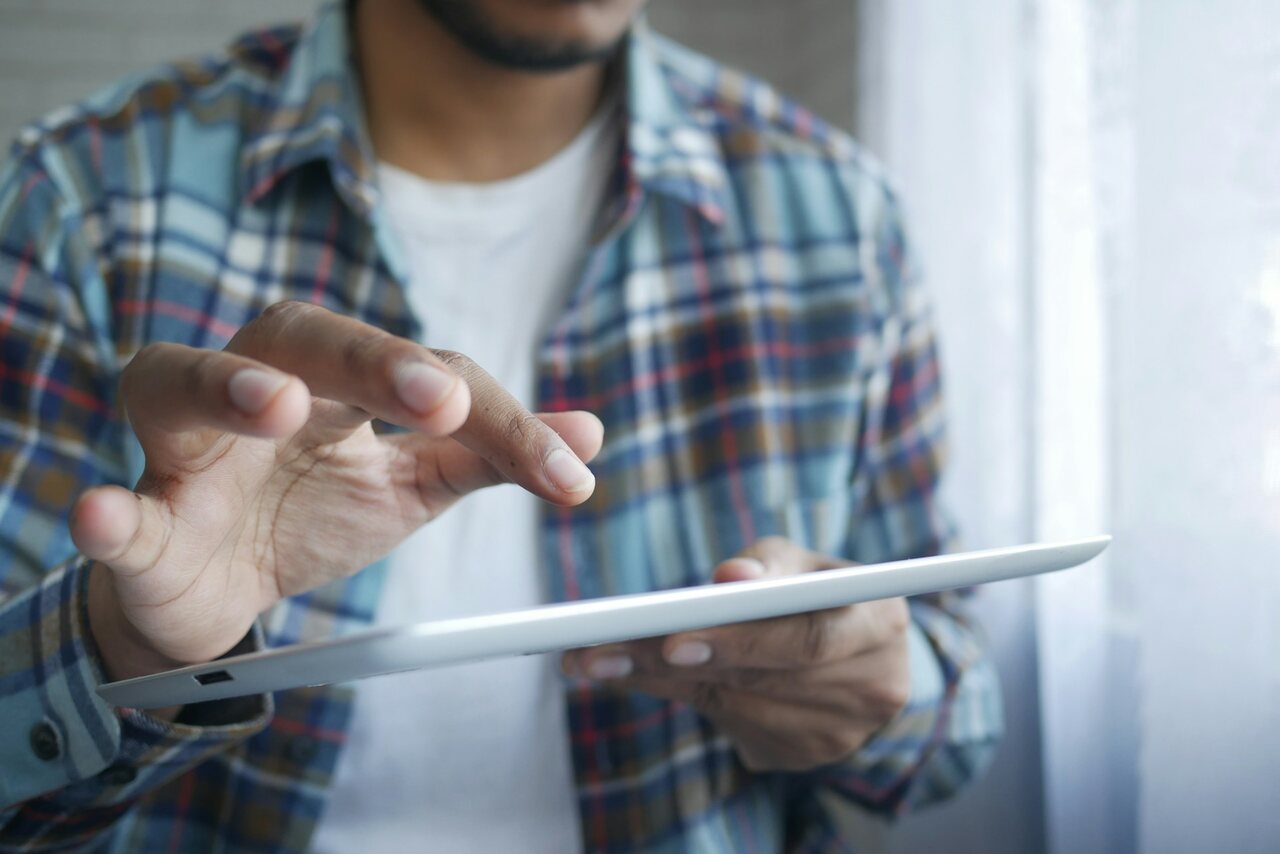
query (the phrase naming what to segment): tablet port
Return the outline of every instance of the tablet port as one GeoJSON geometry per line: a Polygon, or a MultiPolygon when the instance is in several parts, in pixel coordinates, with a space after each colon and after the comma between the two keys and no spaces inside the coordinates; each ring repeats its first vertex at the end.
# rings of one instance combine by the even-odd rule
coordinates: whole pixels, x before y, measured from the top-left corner
{"type": "Polygon", "coordinates": [[[224,682],[233,681],[234,677],[225,670],[219,670],[196,675],[194,677],[199,684],[204,685],[209,685],[224,682]]]}

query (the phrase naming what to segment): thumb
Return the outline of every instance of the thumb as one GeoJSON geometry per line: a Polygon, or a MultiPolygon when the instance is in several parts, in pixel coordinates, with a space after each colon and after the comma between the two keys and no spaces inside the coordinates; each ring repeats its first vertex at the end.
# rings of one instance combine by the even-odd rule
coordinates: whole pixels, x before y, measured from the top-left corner
{"type": "Polygon", "coordinates": [[[713,574],[713,581],[717,583],[789,576],[846,565],[810,551],[789,540],[779,537],[768,537],[757,541],[734,556],[720,563],[713,574]]]}
{"type": "Polygon", "coordinates": [[[118,486],[102,486],[88,490],[78,500],[73,510],[69,528],[72,540],[83,555],[104,564],[121,576],[138,575],[152,568],[159,560],[168,537],[168,525],[155,500],[118,486]]]}
{"type": "Polygon", "coordinates": [[[771,573],[769,566],[757,558],[748,556],[735,556],[724,561],[717,566],[713,575],[713,582],[718,583],[749,580],[755,580],[786,573],[771,573]]]}

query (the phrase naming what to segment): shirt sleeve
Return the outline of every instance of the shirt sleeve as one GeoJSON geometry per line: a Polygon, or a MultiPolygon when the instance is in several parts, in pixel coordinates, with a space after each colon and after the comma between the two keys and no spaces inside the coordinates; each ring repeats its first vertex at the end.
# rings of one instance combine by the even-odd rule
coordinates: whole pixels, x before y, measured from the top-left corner
{"type": "MultiPolygon", "coordinates": [[[[0,766],[7,770],[0,780],[0,848],[20,847],[28,851],[33,840],[41,840],[35,850],[81,844],[107,829],[142,794],[170,780],[212,755],[262,730],[269,722],[272,709],[269,697],[205,704],[200,719],[225,722],[194,726],[180,721],[194,717],[187,708],[177,722],[161,721],[139,710],[112,707],[95,692],[104,675],[87,625],[87,562],[77,558],[0,607],[0,648],[6,650],[0,665],[0,684],[5,686],[0,704],[0,766]]],[[[252,651],[263,643],[256,627],[253,635],[231,654],[252,651]]]]}
{"type": "Polygon", "coordinates": [[[816,772],[816,782],[841,794],[864,809],[889,816],[898,816],[910,810],[949,798],[982,773],[993,758],[1003,727],[999,682],[995,672],[969,629],[950,614],[924,602],[911,602],[913,620],[909,636],[913,691],[905,709],[849,759],[816,772]]]}
{"type": "MultiPolygon", "coordinates": [[[[946,437],[938,356],[929,303],[920,285],[892,196],[885,191],[873,220],[874,250],[867,264],[885,308],[880,367],[870,381],[867,418],[860,444],[862,506],[853,527],[846,555],[859,562],[868,563],[932,555],[946,551],[953,541],[953,528],[938,502],[938,488],[946,458],[946,437]]],[[[909,599],[912,618],[910,635],[912,694],[905,710],[848,760],[817,772],[818,781],[865,808],[890,816],[951,796],[987,768],[1003,730],[999,681],[974,629],[963,619],[960,594],[933,595],[909,599]]]]}
{"type": "Polygon", "coordinates": [[[123,480],[123,425],[114,408],[115,361],[107,287],[94,237],[102,223],[70,203],[31,149],[20,149],[0,171],[0,769],[0,848],[58,848],[83,843],[109,826],[140,795],[216,751],[263,728],[272,710],[266,697],[236,708],[233,723],[205,727],[163,722],[138,711],[110,707],[95,694],[103,674],[86,618],[87,563],[75,555],[66,520],[75,495],[89,486],[123,480]]]}

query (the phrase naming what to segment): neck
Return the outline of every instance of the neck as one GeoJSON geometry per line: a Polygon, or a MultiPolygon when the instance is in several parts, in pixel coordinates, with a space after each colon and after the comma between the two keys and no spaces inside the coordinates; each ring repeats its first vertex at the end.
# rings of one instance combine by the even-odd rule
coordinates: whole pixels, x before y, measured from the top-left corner
{"type": "Polygon", "coordinates": [[[367,122],[374,150],[381,160],[433,180],[463,182],[494,181],[520,174],[542,163],[566,146],[589,121],[604,89],[605,65],[593,62],[561,72],[527,72],[500,67],[470,52],[446,31],[414,0],[388,0],[380,3],[355,3],[353,29],[367,122]]]}

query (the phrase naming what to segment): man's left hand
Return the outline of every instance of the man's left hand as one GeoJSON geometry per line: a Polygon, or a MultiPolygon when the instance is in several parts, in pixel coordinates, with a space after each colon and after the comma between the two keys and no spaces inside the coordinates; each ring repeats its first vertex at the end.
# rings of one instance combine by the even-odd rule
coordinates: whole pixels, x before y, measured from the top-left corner
{"type": "MultiPolygon", "coordinates": [[[[569,651],[561,663],[566,674],[608,681],[619,687],[692,704],[730,737],[746,767],[754,771],[805,771],[847,758],[901,711],[909,700],[908,610],[905,599],[895,598],[823,611],[687,632],[658,638],[569,651]]],[[[782,538],[766,538],[718,566],[713,577],[717,583],[790,575],[848,565],[806,550],[782,538]]]]}

